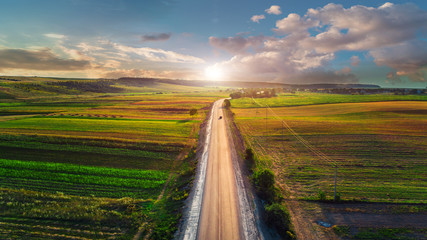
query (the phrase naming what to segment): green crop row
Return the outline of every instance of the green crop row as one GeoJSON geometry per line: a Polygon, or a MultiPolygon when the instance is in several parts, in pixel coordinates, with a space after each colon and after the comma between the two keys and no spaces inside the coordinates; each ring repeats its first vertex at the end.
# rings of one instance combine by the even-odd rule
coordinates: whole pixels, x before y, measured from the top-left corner
{"type": "Polygon", "coordinates": [[[152,136],[168,136],[187,137],[193,124],[192,122],[172,121],[161,121],[153,120],[149,121],[127,120],[93,119],[53,118],[55,117],[33,117],[31,118],[19,119],[0,123],[0,128],[28,129],[39,130],[70,131],[108,132],[123,133],[140,133],[152,136]]]}
{"type": "Polygon", "coordinates": [[[147,214],[152,204],[152,200],[146,200],[126,198],[119,199],[86,197],[66,195],[59,193],[46,193],[34,192],[26,190],[13,190],[0,188],[0,239],[24,239],[22,238],[40,239],[128,239],[135,234],[137,227],[147,220],[147,214]]]}
{"type": "Polygon", "coordinates": [[[166,181],[168,175],[165,171],[143,170],[135,170],[82,166],[68,164],[33,162],[10,160],[0,159],[0,177],[1,175],[0,187],[5,187],[15,189],[20,189],[22,188],[39,191],[56,192],[62,192],[73,195],[109,197],[116,197],[155,198],[166,181]]]}
{"type": "Polygon", "coordinates": [[[50,150],[63,150],[64,145],[88,146],[114,149],[114,148],[132,150],[137,150],[164,153],[169,153],[180,152],[185,145],[181,143],[173,143],[163,144],[140,140],[120,139],[99,139],[94,136],[88,136],[83,138],[79,137],[50,136],[30,135],[16,135],[4,134],[0,136],[0,145],[6,146],[7,142],[15,142],[18,144],[13,146],[17,147],[28,148],[28,144],[37,144],[38,149],[43,149],[45,144],[54,144],[59,148],[50,150]],[[25,146],[21,145],[25,142],[25,146]]]}
{"type": "Polygon", "coordinates": [[[162,160],[169,159],[169,155],[167,153],[136,150],[123,149],[117,148],[106,148],[98,147],[83,145],[70,145],[52,144],[35,142],[19,141],[4,141],[0,142],[0,146],[7,147],[15,147],[27,149],[50,150],[70,151],[75,152],[83,152],[114,155],[124,156],[139,157],[144,158],[157,159],[162,160]]]}
{"type": "Polygon", "coordinates": [[[70,174],[81,175],[89,175],[104,176],[120,178],[129,178],[150,180],[163,181],[167,179],[168,173],[164,171],[150,170],[143,170],[123,169],[103,167],[96,167],[75,165],[71,164],[57,163],[35,162],[31,161],[23,161],[0,159],[0,168],[5,169],[13,169],[17,170],[21,169],[26,170],[40,171],[53,172],[58,172],[70,174]]]}

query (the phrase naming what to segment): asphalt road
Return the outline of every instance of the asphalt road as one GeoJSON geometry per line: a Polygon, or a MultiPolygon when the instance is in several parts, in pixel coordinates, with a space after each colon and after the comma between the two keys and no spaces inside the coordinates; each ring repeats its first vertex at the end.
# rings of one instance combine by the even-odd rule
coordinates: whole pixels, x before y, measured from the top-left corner
{"type": "Polygon", "coordinates": [[[231,157],[226,125],[222,105],[223,101],[217,101],[214,105],[209,154],[206,171],[206,176],[203,197],[200,220],[198,230],[197,239],[208,239],[212,240],[219,239],[242,239],[241,228],[239,218],[239,205],[236,187],[235,175],[231,157]],[[222,119],[218,118],[222,115],[222,119]]]}

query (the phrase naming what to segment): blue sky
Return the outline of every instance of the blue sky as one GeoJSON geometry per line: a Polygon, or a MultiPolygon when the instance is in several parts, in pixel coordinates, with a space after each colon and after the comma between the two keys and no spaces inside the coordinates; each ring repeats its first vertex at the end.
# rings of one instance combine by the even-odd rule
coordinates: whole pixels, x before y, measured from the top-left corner
{"type": "Polygon", "coordinates": [[[410,2],[360,1],[239,1],[215,0],[211,1],[189,0],[145,0],[141,1],[119,0],[39,0],[2,0],[0,12],[0,75],[26,75],[72,77],[115,78],[124,76],[193,79],[264,81],[292,83],[317,83],[321,82],[340,83],[372,83],[387,87],[426,87],[427,65],[427,2],[419,0],[410,2]]]}

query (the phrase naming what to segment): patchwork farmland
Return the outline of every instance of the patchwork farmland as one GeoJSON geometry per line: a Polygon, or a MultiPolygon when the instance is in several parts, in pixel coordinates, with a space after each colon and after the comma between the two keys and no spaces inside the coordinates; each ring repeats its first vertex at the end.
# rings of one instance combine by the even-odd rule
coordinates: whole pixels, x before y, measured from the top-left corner
{"type": "MultiPolygon", "coordinates": [[[[334,200],[335,165],[337,169],[337,195],[341,202],[368,203],[382,203],[387,208],[393,204],[399,204],[401,213],[425,213],[427,166],[426,158],[427,152],[427,107],[426,96],[362,95],[341,95],[298,92],[294,94],[284,94],[271,98],[248,98],[232,99],[231,104],[235,120],[247,146],[255,150],[257,170],[267,168],[274,171],[279,189],[285,197],[290,210],[298,213],[300,219],[293,219],[296,225],[305,223],[305,231],[324,231],[318,237],[329,238],[333,236],[314,222],[317,220],[332,221],[331,215],[321,214],[338,208],[328,205],[321,205],[318,200],[329,202],[334,200]]],[[[347,214],[354,212],[363,212],[369,208],[353,205],[347,206],[343,211],[347,214]]],[[[379,209],[370,213],[383,213],[390,214],[394,208],[390,207],[388,211],[379,209]]]]}
{"type": "Polygon", "coordinates": [[[183,188],[191,178],[194,167],[193,157],[199,128],[211,103],[222,95],[202,88],[195,88],[190,90],[204,90],[203,93],[178,93],[180,85],[174,87],[178,92],[171,93],[165,83],[151,88],[122,85],[107,86],[91,80],[67,80],[65,85],[61,79],[20,78],[15,81],[1,81],[2,98],[0,104],[0,238],[12,239],[21,238],[94,239],[132,239],[137,232],[153,239],[172,236],[179,217],[179,210],[189,190],[183,188]],[[193,116],[188,115],[191,107],[199,112],[193,116]],[[101,86],[95,90],[89,87],[101,86]]]}

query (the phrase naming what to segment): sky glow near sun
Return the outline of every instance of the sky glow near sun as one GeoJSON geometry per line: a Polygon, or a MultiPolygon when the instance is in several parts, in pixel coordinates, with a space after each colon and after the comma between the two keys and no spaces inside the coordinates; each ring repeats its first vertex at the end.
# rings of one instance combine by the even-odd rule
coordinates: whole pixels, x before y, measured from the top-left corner
{"type": "Polygon", "coordinates": [[[409,3],[378,1],[380,0],[335,2],[318,0],[282,3],[275,1],[218,0],[213,2],[196,0],[180,1],[95,0],[91,1],[75,0],[54,1],[4,0],[0,12],[0,75],[16,75],[101,78],[138,77],[153,77],[177,79],[188,79],[262,81],[293,83],[370,83],[388,87],[426,87],[427,61],[427,2],[423,0],[414,0],[409,3]]]}
{"type": "Polygon", "coordinates": [[[210,66],[205,69],[205,75],[208,80],[214,81],[225,80],[224,77],[225,77],[223,72],[221,68],[215,65],[211,66],[210,66]]]}

